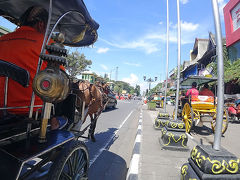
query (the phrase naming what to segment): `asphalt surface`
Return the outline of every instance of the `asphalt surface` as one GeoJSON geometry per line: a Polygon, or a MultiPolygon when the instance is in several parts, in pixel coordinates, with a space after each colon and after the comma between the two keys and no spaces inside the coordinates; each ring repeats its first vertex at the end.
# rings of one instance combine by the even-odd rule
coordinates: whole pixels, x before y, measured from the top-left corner
{"type": "MultiPolygon", "coordinates": [[[[138,119],[140,111],[141,101],[137,101],[133,100],[129,101],[125,100],[123,101],[118,101],[117,108],[115,109],[108,109],[101,114],[97,122],[97,125],[95,133],[96,142],[92,142],[89,140],[84,140],[87,146],[89,151],[90,161],[89,180],[125,180],[131,158],[134,142],[136,135],[138,119]]],[[[89,119],[88,119],[83,127],[89,123],[89,119]]]]}

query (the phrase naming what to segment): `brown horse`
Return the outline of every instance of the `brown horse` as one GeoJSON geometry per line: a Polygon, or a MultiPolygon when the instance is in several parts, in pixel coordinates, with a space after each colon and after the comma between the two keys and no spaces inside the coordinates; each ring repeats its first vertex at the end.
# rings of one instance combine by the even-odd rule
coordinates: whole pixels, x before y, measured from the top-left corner
{"type": "Polygon", "coordinates": [[[82,102],[85,102],[84,108],[87,113],[85,115],[82,123],[84,123],[85,122],[88,115],[90,116],[91,122],[89,130],[88,137],[90,139],[94,142],[96,141],[94,136],[94,132],[96,127],[97,120],[102,111],[103,107],[102,102],[102,94],[100,90],[96,85],[92,84],[91,84],[87,81],[80,81],[76,84],[78,84],[78,89],[80,89],[74,92],[78,95],[77,104],[77,109],[80,113],[82,110],[82,102]]]}
{"type": "Polygon", "coordinates": [[[103,109],[105,109],[105,107],[109,100],[108,95],[110,93],[110,89],[108,85],[107,84],[102,82],[96,81],[95,84],[100,90],[102,94],[102,97],[103,109]]]}

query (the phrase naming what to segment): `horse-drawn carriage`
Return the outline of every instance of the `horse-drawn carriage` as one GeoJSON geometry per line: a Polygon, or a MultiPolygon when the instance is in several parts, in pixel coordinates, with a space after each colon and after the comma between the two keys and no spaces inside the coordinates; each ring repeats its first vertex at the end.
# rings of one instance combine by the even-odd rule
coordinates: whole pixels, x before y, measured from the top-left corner
{"type": "MultiPolygon", "coordinates": [[[[198,124],[203,122],[203,118],[206,122],[210,117],[211,127],[213,131],[215,130],[216,122],[216,117],[217,97],[201,95],[195,96],[194,95],[187,98],[185,96],[181,97],[179,101],[178,116],[182,117],[183,122],[184,121],[186,128],[186,132],[190,132],[193,126],[198,125],[198,124]]],[[[191,87],[192,83],[195,82],[200,86],[204,84],[213,82],[217,80],[217,79],[212,77],[194,76],[189,76],[181,82],[181,86],[184,90],[184,87],[191,87]]],[[[226,108],[224,111],[223,118],[222,135],[226,132],[228,125],[228,116],[226,108]]],[[[175,111],[174,109],[173,116],[174,117],[175,115],[175,111]]]]}
{"type": "MultiPolygon", "coordinates": [[[[8,107],[8,81],[14,81],[24,87],[28,87],[30,80],[30,76],[27,70],[12,63],[7,62],[7,59],[0,59],[0,76],[5,79],[4,98],[3,107],[0,107],[0,179],[8,180],[17,179],[38,179],[45,178],[50,180],[67,179],[88,179],[88,173],[89,159],[87,147],[79,138],[85,133],[81,130],[81,126],[84,116],[85,101],[75,93],[67,74],[59,67],[66,64],[65,56],[67,52],[63,45],[75,47],[87,46],[93,44],[97,39],[97,30],[99,26],[90,16],[83,1],[81,0],[43,0],[39,1],[31,0],[6,0],[0,2],[0,15],[17,25],[19,24],[19,19],[25,10],[33,6],[40,6],[48,10],[48,19],[45,33],[40,56],[35,77],[33,81],[33,88],[34,92],[29,106],[21,107],[8,107]],[[64,101],[68,105],[61,111],[65,118],[59,118],[59,128],[52,131],[48,121],[64,101]],[[8,113],[13,109],[20,109],[22,108],[29,108],[29,113],[27,116],[8,113]],[[43,100],[44,105],[34,105],[35,94],[43,100]],[[43,60],[48,62],[47,69],[39,71],[43,60]],[[56,41],[52,44],[49,44],[51,37],[56,41]],[[34,111],[37,107],[38,111],[34,111]]],[[[83,93],[86,89],[79,88],[76,93],[83,93]]],[[[89,88],[90,96],[93,96],[93,90],[89,88]]]]}

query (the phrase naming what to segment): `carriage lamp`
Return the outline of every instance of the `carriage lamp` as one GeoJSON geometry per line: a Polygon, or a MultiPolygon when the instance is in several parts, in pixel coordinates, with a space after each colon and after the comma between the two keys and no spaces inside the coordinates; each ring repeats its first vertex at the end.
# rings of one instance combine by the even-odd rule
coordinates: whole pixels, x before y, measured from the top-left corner
{"type": "Polygon", "coordinates": [[[67,74],[63,71],[59,69],[51,67],[48,67],[44,70],[39,72],[35,77],[33,81],[33,89],[36,94],[37,95],[45,102],[55,103],[64,100],[67,96],[69,92],[69,79],[67,74]]]}
{"type": "Polygon", "coordinates": [[[50,80],[46,79],[42,80],[40,83],[41,89],[46,90],[46,91],[50,89],[51,84],[50,80]]]}
{"type": "Polygon", "coordinates": [[[67,97],[68,94],[70,89],[70,85],[69,78],[65,71],[64,71],[60,69],[60,65],[65,65],[66,61],[64,57],[60,57],[66,55],[66,50],[56,45],[48,45],[50,46],[46,46],[46,48],[50,54],[42,54],[41,53],[40,58],[48,62],[47,68],[41,71],[34,77],[33,84],[33,89],[36,94],[37,95],[45,102],[54,103],[59,102],[63,100],[67,97]]]}

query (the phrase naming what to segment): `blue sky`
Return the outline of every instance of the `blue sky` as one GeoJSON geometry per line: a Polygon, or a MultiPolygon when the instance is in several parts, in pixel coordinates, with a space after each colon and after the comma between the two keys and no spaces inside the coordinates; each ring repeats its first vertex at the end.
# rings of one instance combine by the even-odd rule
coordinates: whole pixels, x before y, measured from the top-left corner
{"type": "MultiPolygon", "coordinates": [[[[99,37],[96,43],[92,46],[88,48],[78,48],[78,51],[85,54],[87,58],[92,60],[93,64],[90,70],[95,72],[100,75],[112,72],[112,77],[115,81],[115,72],[117,66],[118,68],[118,80],[122,80],[128,82],[134,86],[139,83],[142,91],[148,87],[147,83],[143,81],[143,76],[152,77],[158,76],[158,81],[165,79],[166,61],[166,0],[153,0],[149,1],[139,0],[85,0],[85,3],[91,15],[100,25],[98,32],[99,37]]],[[[185,60],[189,60],[189,53],[193,46],[196,38],[208,38],[208,31],[215,33],[212,9],[211,0],[180,0],[181,32],[182,39],[181,42],[181,63],[185,60]]],[[[170,37],[169,52],[169,71],[177,65],[177,8],[176,0],[169,0],[170,37]]],[[[219,4],[222,24],[223,36],[225,36],[225,29],[223,20],[222,9],[229,0],[219,0],[219,4]]],[[[0,24],[5,25],[2,18],[0,24]]],[[[7,25],[7,27],[12,28],[11,26],[7,25]]],[[[157,84],[153,83],[152,87],[157,84]]]]}

